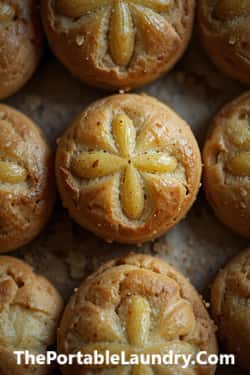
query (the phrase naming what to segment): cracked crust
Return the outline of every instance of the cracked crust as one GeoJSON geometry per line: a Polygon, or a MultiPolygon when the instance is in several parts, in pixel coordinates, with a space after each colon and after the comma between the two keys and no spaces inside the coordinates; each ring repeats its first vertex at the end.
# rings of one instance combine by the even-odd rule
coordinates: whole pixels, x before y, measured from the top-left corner
{"type": "Polygon", "coordinates": [[[0,375],[19,375],[28,374],[37,375],[46,375],[52,373],[52,368],[42,366],[26,365],[17,365],[15,355],[12,353],[16,350],[28,350],[34,354],[39,354],[44,353],[48,347],[55,344],[56,330],[57,326],[63,307],[63,302],[60,296],[56,290],[48,280],[41,276],[34,274],[31,266],[24,262],[12,257],[0,256],[0,375]]]}
{"type": "Polygon", "coordinates": [[[68,209],[71,216],[81,225],[97,234],[109,242],[116,241],[126,243],[141,243],[162,235],[184,217],[194,201],[200,184],[201,164],[199,150],[195,139],[188,125],[169,108],[155,99],[142,95],[125,94],[112,96],[96,102],[78,116],[71,126],[59,140],[56,158],[56,168],[57,182],[64,206],[68,209]]]}
{"type": "Polygon", "coordinates": [[[30,78],[39,64],[42,53],[42,36],[36,0],[9,0],[7,1],[0,1],[0,12],[1,14],[1,8],[6,2],[14,11],[13,18],[12,18],[5,22],[0,15],[0,100],[13,94],[21,88],[30,78]]]}
{"type": "Polygon", "coordinates": [[[225,106],[216,116],[212,124],[205,144],[203,153],[204,167],[204,186],[207,198],[218,218],[233,230],[243,236],[250,238],[250,172],[248,169],[248,160],[250,141],[250,91],[225,106]],[[232,164],[232,160],[236,160],[241,155],[246,156],[246,162],[242,165],[245,169],[240,168],[239,162],[232,164]],[[238,169],[238,172],[232,170],[232,166],[238,169]]]}
{"type": "Polygon", "coordinates": [[[55,199],[55,191],[53,171],[52,155],[49,147],[41,131],[32,121],[22,114],[12,108],[5,105],[0,105],[0,137],[1,141],[0,148],[0,252],[4,252],[13,250],[29,242],[37,236],[47,222],[53,208],[55,199]]]}
{"type": "Polygon", "coordinates": [[[209,56],[221,71],[229,76],[246,84],[250,85],[250,10],[248,1],[218,0],[200,0],[198,3],[198,19],[201,41],[209,56]]]}
{"type": "Polygon", "coordinates": [[[226,265],[224,269],[219,272],[213,284],[211,293],[212,311],[213,316],[217,324],[219,336],[223,345],[228,352],[236,354],[236,359],[240,366],[241,366],[250,372],[249,358],[250,336],[250,249],[248,248],[235,257],[226,265]]]}
{"type": "MultiPolygon", "coordinates": [[[[123,349],[127,353],[163,353],[172,350],[181,353],[194,353],[202,349],[210,353],[217,353],[217,349],[214,326],[199,295],[184,276],[166,263],[156,258],[139,254],[131,254],[126,257],[110,261],[102,266],[83,283],[71,298],[64,313],[58,333],[58,348],[61,353],[76,353],[79,349],[83,354],[96,350],[103,351],[108,349],[117,354],[123,349]]],[[[178,366],[173,367],[144,366],[133,368],[128,366],[111,368],[80,367],[76,364],[72,367],[62,367],[62,375],[67,375],[73,372],[78,375],[89,374],[111,375],[115,374],[128,375],[135,373],[139,375],[165,373],[169,374],[212,375],[215,371],[214,366],[193,366],[182,372],[178,366]]]]}
{"type": "Polygon", "coordinates": [[[190,39],[193,23],[195,3],[193,0],[135,1],[131,0],[118,2],[96,1],[96,7],[90,10],[84,10],[75,17],[63,16],[58,12],[55,0],[41,1],[43,24],[52,49],[56,55],[72,73],[86,83],[108,89],[122,89],[127,90],[144,85],[157,78],[162,74],[169,71],[182,55],[190,39]],[[158,2],[163,9],[157,10],[155,6],[158,2]]]}

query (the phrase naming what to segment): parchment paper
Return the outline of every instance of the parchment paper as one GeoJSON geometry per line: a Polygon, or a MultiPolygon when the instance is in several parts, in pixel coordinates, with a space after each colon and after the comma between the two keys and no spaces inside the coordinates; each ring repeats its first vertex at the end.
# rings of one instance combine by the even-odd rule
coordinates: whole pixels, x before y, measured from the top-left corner
{"type": "MultiPolygon", "coordinates": [[[[90,233],[82,229],[69,218],[66,211],[61,207],[59,197],[57,206],[47,227],[37,239],[27,246],[11,254],[22,258],[34,266],[36,270],[50,279],[62,294],[66,302],[75,287],[102,262],[130,251],[142,252],[163,258],[181,270],[209,302],[209,286],[216,272],[235,254],[249,245],[248,241],[234,235],[217,220],[206,202],[201,188],[199,196],[197,201],[185,220],[169,233],[155,241],[138,248],[131,246],[124,246],[117,244],[107,244],[90,233]]],[[[202,146],[210,120],[220,107],[246,89],[238,84],[220,74],[205,55],[195,37],[184,57],[171,73],[140,91],[156,97],[170,105],[189,123],[202,146]]],[[[41,65],[32,80],[19,92],[13,97],[9,98],[6,102],[27,114],[45,131],[52,146],[55,150],[57,138],[70,123],[74,116],[84,109],[89,103],[108,94],[86,86],[74,79],[52,55],[47,49],[41,65]]],[[[235,367],[231,368],[218,368],[217,375],[243,375],[243,371],[235,367]]]]}

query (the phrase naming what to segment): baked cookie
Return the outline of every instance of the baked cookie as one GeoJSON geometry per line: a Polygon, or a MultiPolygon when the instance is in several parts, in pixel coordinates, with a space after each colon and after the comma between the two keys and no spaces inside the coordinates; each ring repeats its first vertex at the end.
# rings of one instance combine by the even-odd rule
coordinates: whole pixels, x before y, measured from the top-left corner
{"type": "Polygon", "coordinates": [[[52,156],[50,149],[40,129],[29,119],[19,112],[5,105],[0,104],[0,211],[0,252],[4,252],[13,250],[29,242],[39,233],[46,223],[54,206],[55,196],[52,156]]]}
{"type": "MultiPolygon", "coordinates": [[[[58,348],[60,353],[68,354],[80,351],[83,355],[92,353],[96,350],[100,353],[104,353],[109,350],[112,354],[119,354],[124,351],[128,361],[131,354],[167,354],[171,349],[174,353],[195,355],[198,351],[207,351],[208,354],[217,353],[217,349],[214,326],[199,295],[186,278],[166,263],[156,258],[139,254],[131,254],[125,257],[108,262],[100,268],[85,281],[71,298],[65,310],[58,332],[58,348]]],[[[62,368],[63,375],[75,374],[76,375],[93,374],[112,375],[129,375],[133,374],[142,375],[164,374],[169,375],[179,374],[194,375],[198,374],[209,375],[214,374],[215,370],[214,366],[207,366],[193,365],[185,370],[181,368],[182,362],[175,366],[149,366],[144,365],[132,366],[118,366],[110,369],[104,364],[98,368],[94,366],[81,366],[76,363],[72,366],[66,366],[62,368]]]]}
{"type": "Polygon", "coordinates": [[[200,153],[195,139],[188,125],[169,108],[155,99],[142,95],[123,94],[111,96],[96,102],[80,114],[58,142],[56,161],[56,170],[58,186],[64,205],[69,211],[70,215],[81,225],[110,242],[115,241],[126,243],[142,243],[162,235],[184,217],[195,199],[200,183],[201,166],[200,153]]]}
{"type": "Polygon", "coordinates": [[[222,72],[246,84],[250,84],[250,0],[200,0],[198,3],[199,7],[198,14],[198,19],[201,41],[213,61],[222,72]]]}
{"type": "Polygon", "coordinates": [[[13,257],[0,256],[0,371],[1,375],[47,375],[52,373],[52,369],[47,366],[29,365],[24,364],[17,365],[17,358],[13,351],[21,351],[28,350],[30,354],[36,355],[45,353],[49,346],[54,345],[56,340],[56,330],[59,319],[62,312],[63,304],[61,297],[49,281],[43,277],[35,274],[29,265],[13,257]]]}
{"type": "Polygon", "coordinates": [[[223,270],[219,272],[213,284],[211,297],[212,305],[212,314],[218,326],[218,333],[223,345],[228,352],[234,353],[239,364],[241,366],[250,372],[249,356],[250,340],[250,260],[250,249],[247,249],[234,258],[223,270]]]}
{"type": "Polygon", "coordinates": [[[172,0],[95,0],[91,1],[81,0],[45,0],[41,2],[43,23],[52,49],[56,55],[71,72],[86,83],[108,89],[122,89],[127,90],[147,84],[172,68],[182,55],[190,39],[193,24],[195,1],[191,0],[176,1],[172,0]]]}
{"type": "Polygon", "coordinates": [[[42,37],[36,0],[0,0],[0,100],[13,94],[25,84],[33,74],[39,63],[42,53],[42,37]]]}
{"type": "Polygon", "coordinates": [[[204,149],[204,185],[206,192],[207,198],[219,219],[236,232],[243,236],[250,237],[250,92],[246,93],[224,107],[215,118],[208,136],[204,149]]]}

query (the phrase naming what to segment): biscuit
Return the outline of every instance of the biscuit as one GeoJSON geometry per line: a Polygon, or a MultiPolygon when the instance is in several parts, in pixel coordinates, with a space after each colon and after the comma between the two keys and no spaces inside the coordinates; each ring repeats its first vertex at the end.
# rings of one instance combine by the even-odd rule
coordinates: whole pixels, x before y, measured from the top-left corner
{"type": "Polygon", "coordinates": [[[226,265],[224,269],[219,272],[212,286],[211,300],[212,314],[218,326],[218,334],[221,341],[227,351],[236,355],[236,359],[237,363],[248,371],[250,371],[249,357],[250,337],[250,308],[249,304],[250,296],[250,249],[247,249],[235,257],[226,265]]]}
{"type": "Polygon", "coordinates": [[[203,154],[204,164],[204,186],[208,200],[218,218],[238,234],[250,238],[250,185],[249,181],[250,177],[250,92],[247,92],[232,102],[227,105],[218,113],[213,122],[207,139],[205,145],[203,154]]]}
{"type": "Polygon", "coordinates": [[[40,61],[42,53],[42,36],[36,0],[13,0],[1,1],[0,2],[0,99],[6,98],[16,92],[30,79],[37,67],[40,61]]]}
{"type": "Polygon", "coordinates": [[[246,84],[250,85],[250,4],[249,0],[200,0],[198,3],[198,19],[201,41],[209,56],[221,71],[229,76],[246,84]]]}
{"type": "MultiPolygon", "coordinates": [[[[60,353],[69,354],[79,351],[83,354],[90,354],[97,350],[100,354],[108,350],[113,354],[119,354],[124,351],[128,361],[130,355],[138,353],[163,355],[170,352],[182,354],[190,354],[194,356],[199,351],[203,350],[210,354],[217,354],[217,346],[214,332],[215,328],[199,295],[186,278],[175,269],[159,259],[139,254],[131,254],[123,258],[110,261],[102,266],[83,283],[71,298],[65,310],[58,332],[58,348],[60,353]]],[[[62,366],[62,374],[89,375],[99,374],[106,375],[128,375],[135,374],[140,375],[169,374],[212,375],[216,371],[214,366],[191,365],[187,370],[180,369],[180,363],[175,366],[154,365],[120,366],[109,368],[104,364],[100,367],[79,365],[75,362],[73,366],[62,366]]]]}
{"type": "Polygon", "coordinates": [[[29,119],[21,113],[6,105],[0,104],[0,211],[0,252],[4,252],[13,250],[31,241],[42,229],[48,220],[54,205],[55,197],[55,187],[53,171],[52,153],[40,129],[29,119]]]}
{"type": "Polygon", "coordinates": [[[107,89],[120,89],[127,90],[147,84],[172,68],[182,55],[190,39],[194,16],[195,0],[176,1],[172,0],[121,0],[117,1],[95,0],[89,2],[85,0],[45,0],[41,2],[43,24],[51,47],[57,57],[76,77],[89,84],[107,89]]]}
{"type": "Polygon", "coordinates": [[[63,304],[61,297],[48,280],[41,276],[36,275],[30,266],[22,261],[12,257],[0,256],[0,371],[1,375],[47,375],[52,373],[52,368],[47,366],[29,365],[24,363],[17,365],[17,358],[13,351],[22,351],[27,350],[31,354],[37,355],[45,353],[49,346],[54,345],[56,340],[56,330],[59,319],[62,312],[63,304]]]}
{"type": "Polygon", "coordinates": [[[199,148],[189,126],[169,108],[155,99],[140,95],[125,94],[108,97],[93,104],[77,117],[71,126],[59,140],[56,158],[56,168],[57,182],[63,203],[68,210],[70,215],[82,226],[109,242],[116,241],[124,243],[142,243],[162,235],[184,217],[194,201],[200,184],[201,164],[199,148]]]}

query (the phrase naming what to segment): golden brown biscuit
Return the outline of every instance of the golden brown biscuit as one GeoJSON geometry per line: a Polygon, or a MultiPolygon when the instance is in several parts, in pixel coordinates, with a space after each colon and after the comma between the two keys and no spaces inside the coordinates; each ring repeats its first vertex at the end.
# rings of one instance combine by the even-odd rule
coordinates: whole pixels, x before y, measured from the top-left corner
{"type": "Polygon", "coordinates": [[[127,90],[144,85],[157,78],[161,74],[170,70],[183,53],[189,41],[191,35],[193,22],[195,1],[191,0],[176,1],[172,0],[95,0],[91,1],[81,0],[45,0],[41,2],[43,23],[52,49],[56,55],[71,72],[85,82],[89,84],[109,89],[114,89],[118,88],[127,90]]]}
{"type": "Polygon", "coordinates": [[[155,99],[147,96],[139,95],[125,94],[112,96],[96,102],[79,115],[59,141],[56,160],[56,170],[58,186],[64,205],[69,211],[70,215],[81,225],[102,237],[109,242],[114,241],[126,243],[140,243],[160,236],[172,227],[185,216],[196,197],[200,182],[201,167],[200,154],[196,141],[188,125],[169,108],[155,99]]]}
{"type": "MultiPolygon", "coordinates": [[[[100,268],[85,281],[71,298],[65,310],[58,332],[58,352],[67,354],[79,351],[83,354],[91,353],[95,350],[103,354],[107,349],[112,353],[120,354],[121,351],[125,351],[127,360],[129,355],[134,353],[163,354],[172,350],[175,353],[195,355],[198,351],[205,351],[210,354],[217,353],[217,349],[214,326],[199,295],[186,278],[175,269],[159,259],[139,254],[131,254],[125,257],[108,262],[100,268]]],[[[214,374],[215,370],[214,366],[204,366],[194,365],[185,370],[177,366],[119,366],[109,369],[104,365],[103,370],[92,367],[81,366],[75,363],[73,367],[62,367],[63,375],[75,374],[76,375],[93,374],[112,375],[129,375],[133,374],[142,375],[164,374],[169,375],[179,374],[194,375],[208,375],[214,374]]]]}
{"type": "Polygon", "coordinates": [[[249,85],[250,83],[250,0],[199,0],[198,18],[201,41],[210,57],[220,70],[231,77],[249,85]]]}
{"type": "Polygon", "coordinates": [[[219,272],[213,284],[211,297],[212,305],[212,314],[218,326],[218,330],[219,336],[226,349],[231,353],[235,353],[239,365],[250,371],[249,357],[250,339],[250,307],[249,303],[250,299],[250,249],[247,249],[234,258],[231,262],[227,264],[223,270],[219,272]]]}
{"type": "Polygon", "coordinates": [[[206,192],[207,198],[219,219],[235,231],[243,236],[250,237],[250,92],[246,93],[224,107],[215,118],[213,123],[204,148],[204,185],[206,192]]]}
{"type": "Polygon", "coordinates": [[[0,252],[10,251],[29,242],[39,233],[46,223],[54,206],[55,196],[55,188],[53,172],[52,155],[49,147],[40,129],[29,119],[19,112],[5,105],[0,105],[0,217],[0,252]]]}
{"type": "Polygon", "coordinates": [[[35,274],[29,265],[13,257],[0,256],[0,371],[1,375],[47,375],[51,373],[52,369],[46,366],[30,365],[18,365],[16,355],[12,352],[19,351],[28,350],[31,355],[44,354],[48,347],[55,344],[57,325],[62,312],[63,304],[61,297],[49,281],[43,277],[35,274]]]}
{"type": "Polygon", "coordinates": [[[42,51],[42,37],[37,9],[37,0],[0,0],[0,100],[8,96],[13,94],[24,85],[34,72],[37,67],[41,57],[42,51]]]}

